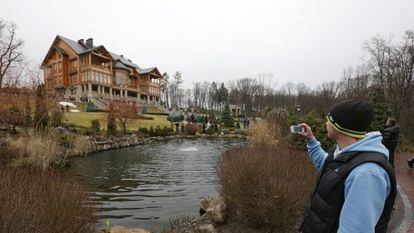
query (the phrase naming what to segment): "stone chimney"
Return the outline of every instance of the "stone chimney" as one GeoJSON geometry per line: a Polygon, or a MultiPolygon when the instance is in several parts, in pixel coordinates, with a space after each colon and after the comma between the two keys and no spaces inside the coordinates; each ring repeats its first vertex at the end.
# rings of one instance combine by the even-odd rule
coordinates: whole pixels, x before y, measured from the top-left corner
{"type": "Polygon", "coordinates": [[[83,45],[85,44],[84,39],[79,39],[78,42],[79,43],[83,45]]]}
{"type": "Polygon", "coordinates": [[[93,48],[93,38],[90,38],[86,40],[86,44],[88,48],[93,48]]]}

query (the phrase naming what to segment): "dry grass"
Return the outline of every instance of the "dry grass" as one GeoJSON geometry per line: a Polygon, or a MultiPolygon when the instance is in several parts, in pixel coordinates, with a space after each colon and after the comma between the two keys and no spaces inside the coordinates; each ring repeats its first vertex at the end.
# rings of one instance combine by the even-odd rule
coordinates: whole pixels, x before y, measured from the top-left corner
{"type": "Polygon", "coordinates": [[[39,134],[29,133],[23,136],[8,136],[1,139],[0,144],[2,149],[0,153],[0,164],[10,164],[17,167],[30,167],[39,168],[43,170],[46,170],[50,168],[64,167],[69,156],[74,156],[85,155],[90,152],[91,152],[92,148],[91,144],[83,136],[69,135],[60,135],[49,132],[44,134],[39,134]]]}
{"type": "Polygon", "coordinates": [[[69,152],[70,154],[70,156],[82,156],[87,154],[91,152],[92,151],[92,147],[90,143],[82,136],[76,136],[78,137],[74,137],[71,142],[71,148],[69,152]]]}
{"type": "Polygon", "coordinates": [[[265,120],[263,120],[253,125],[252,124],[251,133],[250,131],[251,136],[249,139],[249,143],[254,146],[277,146],[281,138],[281,131],[277,124],[274,122],[269,121],[265,120]]]}
{"type": "Polygon", "coordinates": [[[18,168],[13,168],[2,166],[0,170],[0,232],[15,233],[87,233],[98,232],[97,227],[97,218],[95,215],[96,209],[87,205],[88,198],[87,194],[79,184],[69,179],[58,173],[50,171],[41,171],[36,169],[18,168]]]}
{"type": "Polygon", "coordinates": [[[55,136],[51,134],[43,135],[28,134],[30,135],[20,137],[12,138],[7,138],[7,143],[10,149],[15,152],[16,157],[13,162],[13,165],[18,166],[31,166],[43,169],[44,170],[53,167],[62,166],[66,161],[66,156],[59,144],[55,136]]]}

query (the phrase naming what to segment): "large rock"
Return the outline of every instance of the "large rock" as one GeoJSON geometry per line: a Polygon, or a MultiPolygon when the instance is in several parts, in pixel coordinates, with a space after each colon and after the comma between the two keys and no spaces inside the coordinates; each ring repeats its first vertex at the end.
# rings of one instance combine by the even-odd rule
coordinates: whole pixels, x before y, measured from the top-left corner
{"type": "Polygon", "coordinates": [[[213,199],[209,198],[205,198],[201,201],[199,205],[200,209],[200,215],[206,215],[207,219],[216,224],[221,224],[225,222],[225,216],[224,212],[226,208],[223,197],[219,196],[213,199]]]}
{"type": "Polygon", "coordinates": [[[212,199],[205,197],[207,198],[203,198],[199,204],[200,210],[200,215],[202,215],[206,213],[208,208],[209,208],[210,204],[210,203],[212,200],[212,199]]]}
{"type": "Polygon", "coordinates": [[[197,230],[198,230],[199,233],[216,233],[214,226],[211,224],[207,224],[199,226],[197,230]]]}
{"type": "Polygon", "coordinates": [[[110,233],[150,233],[150,231],[144,229],[138,228],[133,228],[129,229],[124,227],[118,226],[114,227],[112,227],[110,233]]]}

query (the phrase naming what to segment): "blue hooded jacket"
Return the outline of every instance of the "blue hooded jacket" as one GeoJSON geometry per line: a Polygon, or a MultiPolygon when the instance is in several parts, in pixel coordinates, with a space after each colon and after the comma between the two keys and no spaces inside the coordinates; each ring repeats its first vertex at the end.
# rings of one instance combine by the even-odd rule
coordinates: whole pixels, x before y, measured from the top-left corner
{"type": "MultiPolygon", "coordinates": [[[[353,169],[345,181],[344,203],[340,215],[338,233],[374,233],[376,225],[382,213],[385,202],[391,190],[391,185],[389,177],[386,171],[380,166],[374,163],[369,162],[360,165],[353,169]]],[[[364,151],[377,152],[382,154],[388,159],[389,152],[382,143],[382,135],[378,132],[370,132],[361,140],[342,149],[337,156],[341,157],[341,153],[355,151],[364,151]]],[[[322,167],[328,155],[321,147],[320,143],[315,139],[306,141],[310,159],[319,172],[322,167]]]]}

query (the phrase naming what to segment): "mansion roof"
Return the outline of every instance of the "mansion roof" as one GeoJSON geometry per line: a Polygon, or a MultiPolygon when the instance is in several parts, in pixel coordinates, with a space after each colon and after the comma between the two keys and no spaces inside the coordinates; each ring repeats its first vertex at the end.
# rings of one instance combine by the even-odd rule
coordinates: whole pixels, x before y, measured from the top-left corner
{"type": "MultiPolygon", "coordinates": [[[[128,69],[128,67],[133,68],[140,74],[146,74],[151,72],[155,70],[159,73],[158,69],[156,67],[148,68],[144,69],[122,55],[117,54],[109,51],[102,45],[96,46],[93,45],[93,39],[89,39],[85,42],[83,39],[76,41],[72,40],[60,35],[57,35],[55,41],[58,39],[62,40],[65,43],[78,55],[81,55],[90,52],[94,51],[95,49],[102,48],[107,51],[113,60],[115,68],[128,69]]],[[[47,54],[49,54],[53,48],[59,51],[64,54],[66,54],[64,50],[53,45],[47,54]]],[[[46,59],[48,55],[46,55],[46,59]]],[[[43,62],[42,65],[43,67],[43,62]]]]}

